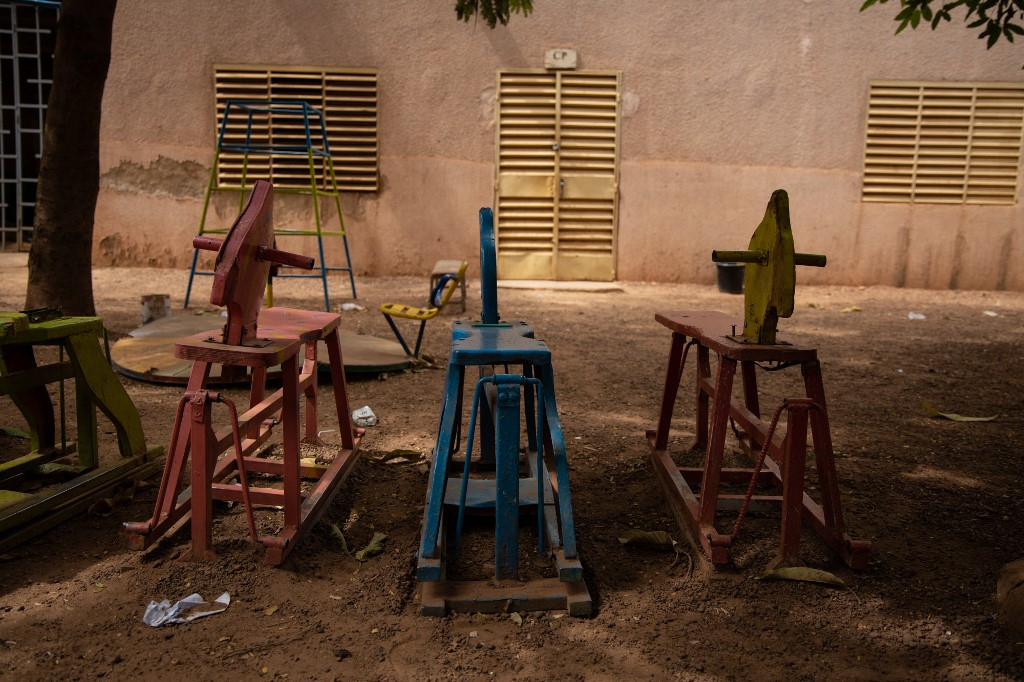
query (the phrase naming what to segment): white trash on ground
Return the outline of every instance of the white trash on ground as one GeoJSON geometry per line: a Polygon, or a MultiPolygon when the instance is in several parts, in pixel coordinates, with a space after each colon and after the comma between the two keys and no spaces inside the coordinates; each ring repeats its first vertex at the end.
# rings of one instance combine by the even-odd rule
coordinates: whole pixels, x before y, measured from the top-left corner
{"type": "Polygon", "coordinates": [[[211,603],[206,601],[200,594],[194,593],[171,605],[170,601],[165,599],[159,602],[153,601],[148,605],[142,619],[144,623],[153,627],[157,627],[168,624],[179,624],[189,622],[199,618],[216,614],[225,611],[230,603],[229,592],[225,592],[211,603]]]}
{"type": "Polygon", "coordinates": [[[353,411],[352,416],[353,421],[357,426],[364,427],[374,426],[379,422],[376,416],[369,406],[364,406],[353,411]]]}
{"type": "Polygon", "coordinates": [[[919,313],[912,311],[910,311],[907,316],[909,320],[922,320],[926,319],[925,314],[919,313]]]}

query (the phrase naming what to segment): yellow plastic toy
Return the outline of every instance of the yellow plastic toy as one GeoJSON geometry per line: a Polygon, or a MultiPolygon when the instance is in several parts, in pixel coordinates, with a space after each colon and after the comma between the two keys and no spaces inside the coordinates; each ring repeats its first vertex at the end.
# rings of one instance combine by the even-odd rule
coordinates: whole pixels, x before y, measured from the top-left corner
{"type": "Polygon", "coordinates": [[[397,339],[407,354],[418,358],[426,322],[437,316],[442,308],[447,305],[453,294],[460,286],[463,281],[468,265],[467,261],[462,260],[456,273],[447,273],[439,278],[431,293],[430,300],[431,307],[423,308],[393,303],[384,303],[379,309],[385,317],[397,339]],[[410,350],[393,319],[395,317],[419,321],[420,325],[414,351],[410,350]]]}

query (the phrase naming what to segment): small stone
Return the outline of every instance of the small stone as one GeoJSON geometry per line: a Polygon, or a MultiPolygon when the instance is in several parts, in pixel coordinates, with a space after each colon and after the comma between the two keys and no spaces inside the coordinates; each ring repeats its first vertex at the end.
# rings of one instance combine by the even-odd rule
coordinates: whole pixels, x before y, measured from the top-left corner
{"type": "Polygon", "coordinates": [[[997,584],[996,600],[997,604],[1002,604],[1013,590],[1024,584],[1024,560],[1019,560],[1004,565],[1001,569],[997,584]]]}
{"type": "Polygon", "coordinates": [[[1000,621],[1019,637],[1024,637],[1024,584],[1009,593],[1001,604],[998,616],[1000,621]]]}

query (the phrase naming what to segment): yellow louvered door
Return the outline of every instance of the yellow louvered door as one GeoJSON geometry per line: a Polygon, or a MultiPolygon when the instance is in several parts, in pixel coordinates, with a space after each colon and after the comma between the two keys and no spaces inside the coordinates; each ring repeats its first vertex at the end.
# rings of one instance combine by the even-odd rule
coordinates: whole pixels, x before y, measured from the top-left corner
{"type": "Polygon", "coordinates": [[[619,73],[607,72],[554,72],[530,70],[513,70],[498,73],[496,193],[496,229],[499,277],[507,279],[615,280],[618,170],[619,73]]]}
{"type": "Polygon", "coordinates": [[[499,277],[509,279],[550,279],[555,277],[555,223],[556,219],[555,180],[557,173],[557,73],[504,71],[498,74],[498,100],[496,107],[497,162],[496,201],[496,237],[499,277]]]}

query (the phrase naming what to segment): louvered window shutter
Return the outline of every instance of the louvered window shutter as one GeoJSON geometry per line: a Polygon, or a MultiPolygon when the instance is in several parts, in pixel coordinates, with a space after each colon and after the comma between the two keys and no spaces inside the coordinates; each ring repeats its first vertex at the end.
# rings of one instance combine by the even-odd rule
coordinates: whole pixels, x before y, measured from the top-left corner
{"type": "MultiPolygon", "coordinates": [[[[239,65],[215,65],[216,118],[219,131],[227,100],[298,100],[307,102],[324,114],[329,145],[340,190],[374,192],[378,189],[377,73],[373,70],[239,65]]],[[[249,183],[256,179],[268,179],[278,187],[302,189],[310,186],[308,160],[305,156],[282,156],[250,154],[246,173],[249,183]]],[[[257,145],[305,146],[305,134],[301,117],[254,115],[251,143],[257,145]]],[[[221,154],[217,180],[219,187],[237,187],[242,181],[243,154],[225,151],[221,154]]],[[[246,118],[233,115],[225,135],[225,145],[243,144],[246,132],[246,118]]],[[[327,189],[329,184],[324,162],[317,163],[318,186],[327,189]]],[[[314,144],[319,147],[318,123],[313,126],[314,144]]]]}
{"type": "Polygon", "coordinates": [[[864,159],[862,197],[864,201],[969,204],[1012,204],[1016,202],[1024,120],[1024,83],[934,83],[872,82],[870,88],[864,159]]]}

